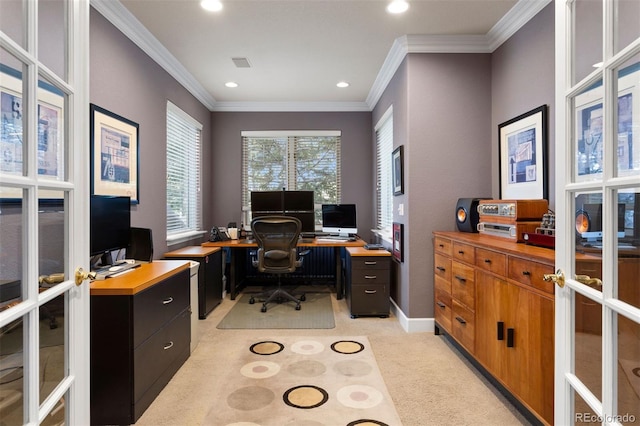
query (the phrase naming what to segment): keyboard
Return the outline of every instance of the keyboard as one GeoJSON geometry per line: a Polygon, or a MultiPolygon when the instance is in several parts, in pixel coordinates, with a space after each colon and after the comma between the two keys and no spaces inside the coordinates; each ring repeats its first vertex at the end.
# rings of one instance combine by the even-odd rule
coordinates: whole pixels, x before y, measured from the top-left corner
{"type": "Polygon", "coordinates": [[[316,238],[316,241],[321,242],[345,241],[356,241],[356,237],[336,236],[322,236],[324,237],[320,237],[316,238]]]}

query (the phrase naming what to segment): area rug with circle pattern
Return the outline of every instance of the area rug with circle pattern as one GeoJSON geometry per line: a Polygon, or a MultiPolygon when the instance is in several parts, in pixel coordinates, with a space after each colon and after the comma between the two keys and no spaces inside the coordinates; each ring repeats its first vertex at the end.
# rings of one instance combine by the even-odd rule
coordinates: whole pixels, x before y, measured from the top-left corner
{"type": "Polygon", "coordinates": [[[229,350],[227,377],[220,377],[216,394],[211,395],[212,406],[202,424],[220,426],[335,426],[339,425],[350,426],[399,426],[401,422],[386,388],[367,338],[362,336],[352,337],[275,337],[271,336],[257,341],[249,341],[234,354],[234,350],[229,350]]]}

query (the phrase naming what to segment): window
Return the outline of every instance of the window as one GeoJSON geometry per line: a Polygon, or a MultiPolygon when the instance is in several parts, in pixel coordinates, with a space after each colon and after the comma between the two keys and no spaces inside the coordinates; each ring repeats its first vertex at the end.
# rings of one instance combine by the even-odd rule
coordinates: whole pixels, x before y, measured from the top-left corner
{"type": "Polygon", "coordinates": [[[202,125],[169,101],[167,107],[167,241],[178,242],[200,232],[201,226],[201,183],[200,173],[201,167],[200,158],[202,125]]]}
{"type": "Polygon", "coordinates": [[[340,150],[341,135],[339,131],[300,131],[290,132],[246,131],[242,133],[243,146],[242,168],[242,208],[246,218],[246,223],[250,222],[250,191],[287,190],[313,190],[316,204],[316,224],[320,224],[320,205],[324,203],[338,203],[341,199],[340,174],[340,150]]]}
{"type": "Polygon", "coordinates": [[[376,229],[380,231],[383,236],[391,237],[391,228],[393,220],[393,206],[391,158],[392,158],[393,140],[393,111],[390,106],[375,127],[376,141],[376,188],[377,198],[376,202],[377,206],[376,215],[376,229]]]}

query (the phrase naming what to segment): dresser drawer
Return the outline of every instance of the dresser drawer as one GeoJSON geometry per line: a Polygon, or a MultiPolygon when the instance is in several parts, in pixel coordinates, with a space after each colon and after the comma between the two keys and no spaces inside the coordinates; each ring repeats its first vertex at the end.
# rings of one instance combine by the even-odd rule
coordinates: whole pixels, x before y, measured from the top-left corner
{"type": "Polygon", "coordinates": [[[509,257],[508,264],[508,277],[513,280],[526,285],[533,287],[551,294],[554,294],[554,282],[545,282],[543,278],[544,274],[554,274],[554,266],[515,257],[509,257]]]}
{"type": "Polygon", "coordinates": [[[490,250],[476,248],[476,261],[475,263],[478,268],[492,272],[499,275],[506,275],[506,255],[490,250]]]}
{"type": "Polygon", "coordinates": [[[475,307],[475,273],[474,268],[458,262],[453,262],[452,265],[451,293],[452,297],[460,302],[468,308],[474,311],[475,307]]]}
{"type": "Polygon", "coordinates": [[[351,272],[351,281],[352,285],[356,285],[360,284],[365,285],[388,285],[390,281],[390,269],[353,269],[351,272]]]}
{"type": "Polygon", "coordinates": [[[448,281],[451,279],[451,258],[436,253],[434,256],[434,275],[448,281]]]}
{"type": "Polygon", "coordinates": [[[452,254],[452,244],[451,240],[445,238],[439,237],[435,237],[434,240],[434,248],[436,253],[440,253],[449,256],[453,255],[452,254]]]}
{"type": "Polygon", "coordinates": [[[454,299],[452,302],[452,318],[451,323],[452,330],[451,334],[455,338],[473,355],[475,349],[474,345],[475,341],[475,316],[473,312],[463,306],[454,299]]]}
{"type": "Polygon", "coordinates": [[[451,295],[452,290],[451,285],[451,281],[448,281],[441,278],[435,275],[434,280],[434,286],[436,290],[439,290],[450,295],[451,295]]]}
{"type": "Polygon", "coordinates": [[[452,322],[452,302],[451,295],[441,290],[436,287],[435,292],[435,306],[434,310],[435,314],[435,319],[442,328],[451,333],[452,327],[451,320],[452,322]]]}
{"type": "Polygon", "coordinates": [[[190,318],[191,312],[187,309],[178,315],[175,319],[159,330],[141,345],[133,352],[134,370],[133,384],[134,388],[134,402],[137,402],[140,398],[153,384],[158,378],[185,350],[189,352],[190,338],[190,318]]]}
{"type": "Polygon", "coordinates": [[[189,270],[184,270],[149,288],[133,296],[133,348],[137,347],[153,333],[189,306],[190,302],[190,280],[189,270]]]}
{"type": "Polygon", "coordinates": [[[459,260],[473,265],[475,258],[475,251],[474,246],[458,242],[453,242],[453,257],[455,260],[459,260]]]}
{"type": "Polygon", "coordinates": [[[352,285],[349,299],[351,316],[354,317],[360,315],[371,315],[388,316],[390,309],[390,298],[388,285],[375,284],[377,285],[352,285]]]}

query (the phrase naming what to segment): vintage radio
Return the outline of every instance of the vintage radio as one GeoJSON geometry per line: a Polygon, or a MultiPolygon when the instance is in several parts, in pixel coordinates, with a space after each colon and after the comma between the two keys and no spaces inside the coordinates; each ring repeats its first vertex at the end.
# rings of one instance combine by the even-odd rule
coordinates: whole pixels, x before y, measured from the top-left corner
{"type": "Polygon", "coordinates": [[[521,221],[539,220],[543,215],[548,213],[548,201],[543,199],[536,199],[534,200],[480,200],[478,206],[479,220],[481,223],[506,224],[514,224],[521,221]]]}
{"type": "Polygon", "coordinates": [[[488,223],[482,222],[478,224],[478,231],[481,233],[510,239],[517,242],[524,242],[524,234],[529,233],[533,233],[540,224],[540,222],[528,221],[521,221],[510,224],[506,223],[488,223]]]}

